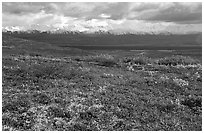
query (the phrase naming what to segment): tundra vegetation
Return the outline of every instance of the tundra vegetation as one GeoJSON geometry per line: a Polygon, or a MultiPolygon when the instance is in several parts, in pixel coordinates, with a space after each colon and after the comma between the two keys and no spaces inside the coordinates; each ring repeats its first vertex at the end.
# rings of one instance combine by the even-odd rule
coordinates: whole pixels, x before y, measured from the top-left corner
{"type": "Polygon", "coordinates": [[[121,57],[121,52],[91,52],[76,50],[78,54],[73,55],[73,50],[66,49],[66,51],[52,47],[51,45],[24,40],[7,37],[3,39],[2,74],[2,130],[6,131],[10,130],[14,131],[18,130],[29,131],[107,131],[156,131],[160,130],[169,131],[202,131],[202,66],[201,61],[195,57],[176,55],[166,56],[157,58],[139,54],[140,52],[133,55],[129,54],[125,54],[121,57]]]}

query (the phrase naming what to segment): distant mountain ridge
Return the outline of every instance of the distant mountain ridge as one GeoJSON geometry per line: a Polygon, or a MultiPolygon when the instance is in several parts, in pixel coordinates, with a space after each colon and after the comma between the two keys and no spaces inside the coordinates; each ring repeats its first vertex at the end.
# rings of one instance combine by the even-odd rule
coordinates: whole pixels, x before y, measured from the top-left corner
{"type": "Polygon", "coordinates": [[[201,32],[180,32],[162,31],[153,31],[149,32],[141,31],[130,31],[132,30],[121,32],[117,31],[117,29],[115,30],[111,29],[107,30],[106,28],[102,26],[98,26],[93,28],[88,27],[89,29],[89,30],[81,28],[71,27],[64,27],[60,28],[52,27],[44,26],[34,25],[29,28],[27,28],[19,26],[12,26],[2,27],[2,32],[9,32],[14,33],[12,32],[23,33],[42,33],[59,34],[75,33],[91,34],[117,34],[115,35],[128,34],[144,35],[146,34],[159,35],[163,35],[180,34],[201,34],[201,32]]]}

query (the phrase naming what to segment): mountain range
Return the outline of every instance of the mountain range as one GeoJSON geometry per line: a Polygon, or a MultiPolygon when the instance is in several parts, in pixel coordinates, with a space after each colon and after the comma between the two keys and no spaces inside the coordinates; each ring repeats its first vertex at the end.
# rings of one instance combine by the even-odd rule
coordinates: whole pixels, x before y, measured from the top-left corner
{"type": "Polygon", "coordinates": [[[56,46],[64,47],[73,46],[140,46],[169,47],[188,46],[186,47],[193,46],[202,46],[202,32],[187,32],[183,33],[179,32],[164,31],[160,30],[156,31],[157,30],[152,30],[152,32],[146,32],[141,30],[139,31],[133,31],[129,30],[128,32],[118,32],[117,29],[113,29],[109,28],[109,29],[105,26],[98,25],[86,27],[82,27],[79,25],[63,27],[59,27],[57,28],[53,26],[39,25],[32,25],[28,27],[13,26],[7,27],[2,27],[3,35],[7,35],[19,38],[36,41],[39,42],[43,42],[52,44],[56,46]]]}
{"type": "MultiPolygon", "coordinates": [[[[24,32],[31,33],[36,30],[40,32],[59,33],[59,34],[69,32],[82,33],[86,34],[105,33],[118,34],[116,35],[123,34],[168,34],[166,35],[173,34],[194,34],[201,33],[197,31],[193,31],[187,30],[183,31],[183,29],[178,27],[179,28],[175,28],[169,27],[164,29],[162,28],[157,28],[160,26],[148,26],[148,25],[145,27],[138,25],[138,29],[136,30],[131,28],[124,30],[123,27],[120,27],[114,28],[108,25],[95,25],[97,24],[91,25],[93,24],[85,25],[78,24],[70,25],[63,25],[57,26],[53,25],[31,24],[33,25],[23,26],[8,26],[2,27],[2,31],[5,32],[9,32],[7,31],[14,32],[24,32]]],[[[189,29],[192,27],[185,27],[185,29],[189,29]]]]}

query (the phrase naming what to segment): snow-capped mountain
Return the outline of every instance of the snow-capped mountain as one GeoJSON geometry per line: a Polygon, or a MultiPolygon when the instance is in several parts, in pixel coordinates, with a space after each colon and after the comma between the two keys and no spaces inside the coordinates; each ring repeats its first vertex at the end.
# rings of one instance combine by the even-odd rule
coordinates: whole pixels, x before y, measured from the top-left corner
{"type": "Polygon", "coordinates": [[[2,31],[4,32],[9,31],[13,32],[18,31],[24,31],[24,32],[33,30],[37,30],[41,32],[47,31],[53,33],[60,33],[68,31],[69,32],[78,32],[91,33],[104,31],[102,32],[108,32],[107,27],[101,26],[84,26],[76,24],[74,25],[70,25],[58,27],[51,25],[52,26],[44,25],[31,25],[26,27],[16,26],[10,26],[2,27],[2,31]]]}
{"type": "MultiPolygon", "coordinates": [[[[172,29],[171,27],[163,29],[157,29],[157,27],[151,26],[143,27],[139,25],[138,26],[139,28],[135,30],[136,29],[129,28],[124,30],[123,27],[115,28],[112,27],[106,24],[98,24],[98,25],[90,23],[86,24],[77,24],[68,25],[70,24],[58,25],[43,25],[35,24],[27,26],[10,26],[2,27],[2,31],[5,32],[9,31],[13,32],[17,31],[18,32],[23,32],[32,33],[32,31],[47,32],[52,33],[56,33],[60,34],[61,33],[72,32],[90,34],[96,33],[98,34],[102,34],[109,33],[118,35],[121,34],[141,34],[139,35],[152,34],[158,35],[161,34],[165,35],[176,34],[185,34],[200,33],[195,31],[193,32],[189,30],[183,31],[182,28],[172,29]]],[[[188,29],[190,28],[189,26],[188,29]]]]}
{"type": "Polygon", "coordinates": [[[18,26],[5,26],[7,27],[2,27],[2,31],[4,32],[9,31],[13,32],[16,31],[24,31],[26,30],[22,27],[18,26]]]}

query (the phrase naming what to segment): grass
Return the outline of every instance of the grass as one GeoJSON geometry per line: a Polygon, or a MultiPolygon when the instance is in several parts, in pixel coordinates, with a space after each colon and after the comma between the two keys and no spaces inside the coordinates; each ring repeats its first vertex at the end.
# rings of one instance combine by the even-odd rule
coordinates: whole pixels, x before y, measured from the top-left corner
{"type": "Polygon", "coordinates": [[[191,57],[177,56],[158,58],[153,58],[135,55],[124,57],[109,53],[102,54],[69,56],[63,57],[44,55],[37,56],[26,54],[21,55],[17,54],[7,54],[3,56],[2,61],[2,131],[8,131],[10,130],[15,131],[202,131],[202,68],[201,61],[191,57]]]}

